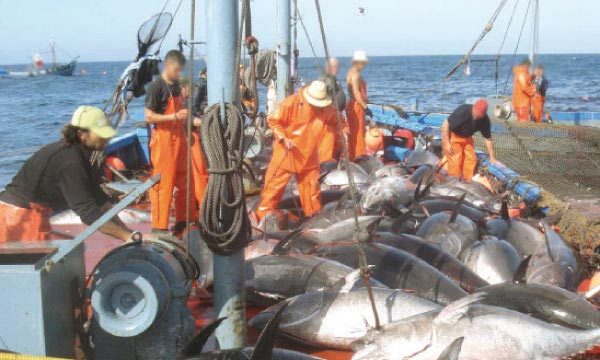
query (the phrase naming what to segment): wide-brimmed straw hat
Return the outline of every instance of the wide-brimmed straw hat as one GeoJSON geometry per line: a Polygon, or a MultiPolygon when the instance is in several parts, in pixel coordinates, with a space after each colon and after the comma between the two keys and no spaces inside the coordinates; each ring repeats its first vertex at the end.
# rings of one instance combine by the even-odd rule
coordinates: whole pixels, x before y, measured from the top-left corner
{"type": "Polygon", "coordinates": [[[303,94],[307,102],[313,106],[321,108],[326,107],[332,104],[332,100],[328,96],[325,83],[317,80],[312,82],[309,86],[305,88],[303,94]]]}
{"type": "Polygon", "coordinates": [[[368,63],[369,60],[365,51],[361,50],[356,50],[353,54],[352,62],[361,62],[368,63]]]}

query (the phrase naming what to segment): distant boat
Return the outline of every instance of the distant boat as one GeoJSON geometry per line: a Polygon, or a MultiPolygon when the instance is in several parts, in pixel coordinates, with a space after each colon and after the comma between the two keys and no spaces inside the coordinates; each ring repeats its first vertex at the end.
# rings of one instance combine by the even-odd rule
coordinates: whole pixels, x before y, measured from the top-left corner
{"type": "Polygon", "coordinates": [[[58,63],[56,59],[56,50],[57,46],[54,40],[50,40],[50,52],[52,59],[52,63],[47,67],[39,53],[33,56],[33,68],[25,71],[12,71],[4,69],[0,69],[0,78],[11,78],[34,77],[38,76],[49,75],[72,76],[76,68],[78,56],[71,59],[68,63],[58,63]]]}

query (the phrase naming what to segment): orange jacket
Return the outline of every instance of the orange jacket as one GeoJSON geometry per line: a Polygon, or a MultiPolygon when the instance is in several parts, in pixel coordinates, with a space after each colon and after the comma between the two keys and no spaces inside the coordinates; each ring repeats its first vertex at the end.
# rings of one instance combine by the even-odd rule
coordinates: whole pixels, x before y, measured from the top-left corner
{"type": "Polygon", "coordinates": [[[535,88],[532,82],[532,78],[530,74],[528,66],[524,65],[517,65],[513,70],[514,77],[513,98],[513,105],[515,108],[524,107],[529,107],[531,99],[535,92],[535,88]]]}
{"type": "Polygon", "coordinates": [[[331,106],[324,108],[318,108],[310,105],[303,96],[304,89],[301,89],[298,93],[290,96],[283,101],[268,119],[268,123],[273,132],[275,139],[271,163],[283,170],[299,173],[319,166],[318,151],[321,139],[327,128],[336,125],[336,116],[335,109],[331,106]],[[282,140],[285,136],[295,144],[291,151],[286,148],[282,140]]]}

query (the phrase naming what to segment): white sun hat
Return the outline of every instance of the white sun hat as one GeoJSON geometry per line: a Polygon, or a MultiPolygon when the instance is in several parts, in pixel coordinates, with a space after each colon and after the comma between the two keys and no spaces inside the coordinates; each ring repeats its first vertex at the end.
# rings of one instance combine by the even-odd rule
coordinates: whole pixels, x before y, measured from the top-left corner
{"type": "Polygon", "coordinates": [[[309,86],[305,88],[303,94],[307,102],[313,106],[321,108],[326,107],[332,104],[332,100],[328,96],[325,83],[317,80],[312,82],[309,86]]]}
{"type": "Polygon", "coordinates": [[[352,62],[363,62],[367,63],[369,60],[365,51],[361,50],[356,50],[353,54],[352,62]]]}

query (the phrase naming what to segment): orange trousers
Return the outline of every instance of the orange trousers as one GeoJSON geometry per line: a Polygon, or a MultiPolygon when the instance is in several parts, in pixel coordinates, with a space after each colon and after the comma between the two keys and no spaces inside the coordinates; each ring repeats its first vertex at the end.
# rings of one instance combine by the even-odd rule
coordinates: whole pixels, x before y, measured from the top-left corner
{"type": "Polygon", "coordinates": [[[520,122],[529,122],[530,120],[530,106],[524,106],[522,107],[518,107],[514,109],[516,116],[517,121],[520,122]]]}
{"type": "Polygon", "coordinates": [[[208,180],[208,176],[206,160],[202,148],[200,134],[195,130],[192,135],[193,143],[191,149],[191,155],[194,186],[194,190],[197,203],[201,207],[207,187],[208,180]]]}
{"type": "MultiPolygon", "coordinates": [[[[276,209],[293,172],[279,168],[279,164],[271,162],[266,172],[265,179],[265,183],[261,198],[261,201],[256,211],[257,218],[260,220],[266,215],[276,209]]],[[[309,169],[301,173],[295,173],[301,205],[305,216],[311,216],[320,211],[321,207],[320,190],[320,185],[318,181],[319,173],[319,168],[309,169]]]]}
{"type": "Polygon", "coordinates": [[[450,140],[450,144],[454,154],[445,154],[446,163],[445,167],[449,175],[459,177],[469,182],[473,177],[477,162],[477,159],[474,147],[474,141],[472,137],[464,138],[452,133],[451,132],[450,140]]]}
{"type": "Polygon", "coordinates": [[[37,204],[30,204],[30,208],[23,208],[4,203],[0,203],[0,243],[15,241],[38,241],[50,239],[51,226],[49,220],[51,213],[51,209],[45,207],[37,204]]]}
{"type": "Polygon", "coordinates": [[[532,103],[532,110],[531,108],[532,116],[533,120],[537,123],[542,123],[544,111],[545,97],[542,96],[538,94],[537,94],[532,97],[531,105],[532,103]]]}
{"type": "MultiPolygon", "coordinates": [[[[148,191],[151,204],[152,229],[168,230],[169,226],[171,204],[174,199],[175,221],[181,222],[186,220],[186,170],[187,156],[186,137],[182,127],[177,127],[170,129],[160,127],[153,130],[150,145],[150,155],[153,168],[152,175],[161,174],[161,180],[148,191]]],[[[196,197],[190,196],[190,220],[193,221],[199,218],[196,197]]],[[[194,179],[192,174],[192,184],[194,184],[194,179]]],[[[195,195],[195,191],[192,187],[193,195],[195,195]]]]}
{"type": "Polygon", "coordinates": [[[349,129],[348,144],[350,160],[353,161],[357,158],[367,153],[366,149],[365,134],[366,136],[365,121],[365,110],[359,103],[353,100],[350,100],[347,105],[346,110],[347,121],[349,129]]]}

